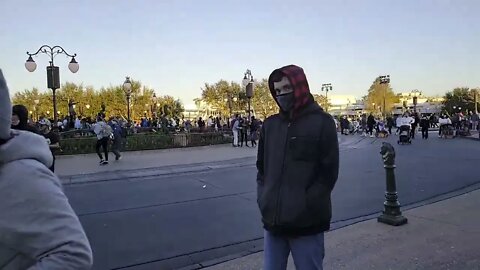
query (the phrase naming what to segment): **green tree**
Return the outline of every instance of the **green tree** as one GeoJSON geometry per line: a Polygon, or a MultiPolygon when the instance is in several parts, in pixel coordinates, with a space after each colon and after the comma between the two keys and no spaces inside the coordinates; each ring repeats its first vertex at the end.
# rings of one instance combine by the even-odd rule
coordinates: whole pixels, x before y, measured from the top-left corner
{"type": "Polygon", "coordinates": [[[254,84],[254,95],[251,100],[253,109],[257,117],[264,119],[278,112],[278,107],[269,89],[268,84],[268,79],[263,79],[260,81],[256,81],[254,84]]]}
{"type": "Polygon", "coordinates": [[[475,111],[474,95],[476,90],[478,94],[479,89],[470,89],[467,87],[457,87],[451,91],[446,93],[444,97],[443,105],[443,109],[447,111],[450,114],[455,113],[461,111],[465,112],[466,111],[475,111]]]}
{"type": "Polygon", "coordinates": [[[205,102],[215,110],[220,112],[223,115],[229,115],[230,107],[231,105],[232,112],[245,112],[246,106],[246,98],[244,90],[242,92],[242,88],[239,83],[233,82],[228,82],[224,80],[221,80],[214,84],[205,83],[204,87],[200,90],[202,90],[201,100],[205,102]]]}
{"type": "Polygon", "coordinates": [[[384,105],[385,101],[385,113],[391,112],[393,107],[395,103],[399,102],[399,98],[394,92],[390,85],[391,84],[380,84],[378,77],[372,84],[369,89],[366,97],[364,98],[366,109],[373,112],[382,112],[384,105]]]}
{"type": "Polygon", "coordinates": [[[326,97],[327,96],[317,94],[313,94],[314,99],[323,109],[327,109],[328,111],[328,107],[331,105],[328,101],[326,97]]]}

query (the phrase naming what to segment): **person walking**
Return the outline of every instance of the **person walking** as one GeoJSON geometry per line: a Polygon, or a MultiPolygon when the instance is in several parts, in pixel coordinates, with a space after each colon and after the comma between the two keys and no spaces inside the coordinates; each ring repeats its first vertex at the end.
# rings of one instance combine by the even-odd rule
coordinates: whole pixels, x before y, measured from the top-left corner
{"type": "Polygon", "coordinates": [[[252,147],[256,147],[257,144],[256,141],[258,138],[258,122],[255,118],[255,116],[251,116],[250,129],[250,138],[252,147]]]}
{"type": "Polygon", "coordinates": [[[110,138],[111,135],[112,137],[112,128],[104,122],[104,121],[101,115],[97,115],[97,122],[94,127],[94,132],[97,136],[96,148],[96,152],[98,156],[100,159],[100,165],[107,165],[108,163],[108,145],[110,138]],[[103,159],[102,153],[100,149],[101,148],[103,148],[103,151],[105,155],[105,159],[103,159]]]}
{"type": "Polygon", "coordinates": [[[239,120],[239,116],[237,115],[233,118],[232,122],[231,127],[232,125],[233,140],[233,145],[234,147],[238,147],[239,145],[239,127],[240,125],[239,120]]]}
{"type": "Polygon", "coordinates": [[[120,150],[122,146],[122,143],[124,134],[123,129],[118,120],[114,118],[110,121],[110,123],[109,124],[112,130],[113,135],[112,148],[113,149],[111,149],[115,156],[115,160],[119,161],[122,157],[120,150]]]}
{"type": "Polygon", "coordinates": [[[370,113],[367,119],[368,132],[372,138],[374,137],[373,132],[374,127],[376,123],[375,119],[372,113],[370,113]]]}
{"type": "Polygon", "coordinates": [[[473,131],[477,131],[478,130],[479,116],[477,112],[470,112],[471,114],[471,119],[472,129],[473,131]]]}
{"type": "Polygon", "coordinates": [[[393,134],[392,133],[392,129],[394,125],[394,120],[392,116],[390,114],[386,119],[386,127],[387,125],[389,135],[393,134]]]}
{"type": "Polygon", "coordinates": [[[428,139],[428,133],[430,125],[430,122],[428,116],[424,116],[420,121],[420,126],[422,134],[422,139],[428,139]]]}
{"type": "Polygon", "coordinates": [[[21,130],[11,130],[12,110],[7,84],[0,69],[0,214],[0,268],[6,270],[27,269],[31,270],[49,269],[86,270],[92,267],[93,260],[92,252],[89,242],[78,218],[72,209],[62,189],[61,183],[57,176],[47,168],[52,165],[53,159],[45,139],[39,135],[21,130]]]}
{"type": "Polygon", "coordinates": [[[330,229],[331,211],[331,201],[330,197],[338,176],[339,160],[339,149],[334,119],[313,100],[303,68],[291,65],[273,71],[269,77],[268,84],[272,95],[280,108],[280,113],[269,117],[262,126],[257,155],[257,201],[264,226],[264,270],[285,270],[290,251],[297,270],[323,270],[324,246],[324,232],[330,229]]]}
{"type": "Polygon", "coordinates": [[[362,136],[366,137],[367,135],[367,118],[366,114],[362,114],[360,122],[361,122],[362,134],[362,136]]]}

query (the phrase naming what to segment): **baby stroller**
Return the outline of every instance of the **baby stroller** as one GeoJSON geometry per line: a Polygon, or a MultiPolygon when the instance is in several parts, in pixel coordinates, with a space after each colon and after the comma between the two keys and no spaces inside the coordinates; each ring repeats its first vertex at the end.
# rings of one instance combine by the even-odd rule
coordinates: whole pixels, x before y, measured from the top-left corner
{"type": "Polygon", "coordinates": [[[410,125],[404,125],[400,126],[399,140],[396,142],[399,144],[411,144],[410,129],[410,125]]]}
{"type": "Polygon", "coordinates": [[[450,139],[455,137],[455,130],[452,124],[443,124],[440,126],[441,132],[441,137],[446,139],[449,138],[451,138],[450,139]]]}

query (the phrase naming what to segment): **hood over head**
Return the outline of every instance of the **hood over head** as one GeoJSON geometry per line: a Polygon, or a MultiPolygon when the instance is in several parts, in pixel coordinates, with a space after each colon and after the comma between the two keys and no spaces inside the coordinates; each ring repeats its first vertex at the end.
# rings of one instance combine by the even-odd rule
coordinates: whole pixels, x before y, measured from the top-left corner
{"type": "Polygon", "coordinates": [[[11,137],[10,133],[11,133],[10,129],[11,123],[12,109],[7,85],[2,72],[0,69],[0,141],[9,139],[11,137]]]}
{"type": "Polygon", "coordinates": [[[23,105],[14,105],[12,109],[12,114],[14,114],[18,116],[20,122],[19,123],[17,126],[12,126],[12,128],[23,130],[26,130],[28,126],[28,109],[23,105]]]}
{"type": "Polygon", "coordinates": [[[286,76],[289,80],[293,88],[294,98],[295,99],[292,111],[292,116],[294,117],[298,115],[299,111],[314,101],[310,91],[307,79],[303,69],[295,65],[289,65],[278,69],[274,70],[269,77],[268,83],[270,92],[277,103],[278,104],[274,87],[274,83],[280,78],[286,76]]]}
{"type": "Polygon", "coordinates": [[[49,168],[53,162],[53,157],[49,149],[49,147],[44,137],[35,134],[30,132],[17,130],[11,130],[11,123],[12,109],[7,85],[2,72],[0,71],[0,164],[2,164],[17,160],[26,159],[33,159],[39,161],[49,168]]]}

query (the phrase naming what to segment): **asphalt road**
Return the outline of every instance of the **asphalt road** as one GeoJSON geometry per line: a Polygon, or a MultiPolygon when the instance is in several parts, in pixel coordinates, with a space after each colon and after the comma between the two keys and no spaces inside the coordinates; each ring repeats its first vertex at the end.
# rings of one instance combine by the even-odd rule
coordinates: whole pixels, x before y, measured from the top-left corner
{"type": "MultiPolygon", "coordinates": [[[[246,253],[262,249],[262,227],[256,204],[255,169],[253,165],[157,177],[137,178],[65,186],[65,190],[89,237],[94,253],[94,269],[130,269],[135,270],[158,269],[176,269],[189,266],[196,269],[212,260],[239,253],[246,253]]],[[[396,146],[396,138],[386,139],[395,143],[397,167],[396,174],[400,202],[404,205],[409,205],[480,182],[478,167],[480,145],[478,141],[463,139],[444,140],[433,137],[427,141],[416,139],[412,145],[396,146]]],[[[382,211],[385,186],[385,175],[379,151],[382,140],[369,138],[350,137],[342,142],[340,161],[340,175],[333,193],[333,229],[358,219],[382,211]]]]}

